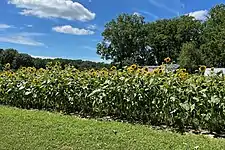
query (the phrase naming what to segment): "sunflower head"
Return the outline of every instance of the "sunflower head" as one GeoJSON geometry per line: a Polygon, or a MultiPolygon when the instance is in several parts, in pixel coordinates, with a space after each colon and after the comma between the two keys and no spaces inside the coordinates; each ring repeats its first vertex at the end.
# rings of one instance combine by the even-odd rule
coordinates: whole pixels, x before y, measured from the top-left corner
{"type": "Polygon", "coordinates": [[[41,67],[38,71],[42,73],[46,70],[42,68],[41,67]]]}
{"type": "Polygon", "coordinates": [[[104,67],[105,68],[100,69],[103,71],[108,71],[108,69],[104,67]]]}
{"type": "Polygon", "coordinates": [[[141,69],[145,72],[148,72],[149,71],[147,67],[145,67],[141,69]]]}
{"type": "Polygon", "coordinates": [[[6,69],[10,69],[10,63],[7,63],[5,66],[6,69]]]}
{"type": "Polygon", "coordinates": [[[199,69],[200,72],[205,72],[206,68],[206,66],[200,66],[199,69]]]}
{"type": "Polygon", "coordinates": [[[172,58],[168,57],[163,60],[167,63],[168,63],[172,60],[170,59],[172,58]]]}
{"type": "Polygon", "coordinates": [[[181,69],[182,74],[183,73],[186,73],[188,71],[185,69],[181,69]]]}
{"type": "Polygon", "coordinates": [[[137,72],[138,74],[142,74],[142,72],[143,74],[142,69],[138,69],[137,72]]]}
{"type": "Polygon", "coordinates": [[[154,74],[158,74],[159,73],[159,69],[154,69],[153,72],[154,74]]]}
{"type": "Polygon", "coordinates": [[[104,76],[109,74],[108,73],[108,72],[103,70],[103,71],[100,72],[100,74],[104,76]]]}
{"type": "Polygon", "coordinates": [[[36,68],[34,67],[32,67],[31,70],[31,72],[36,72],[36,68]]]}
{"type": "Polygon", "coordinates": [[[26,67],[22,67],[21,70],[24,71],[26,70],[26,67]]]}
{"type": "Polygon", "coordinates": [[[130,66],[133,70],[137,68],[137,66],[138,65],[134,64],[130,66]]]}
{"type": "Polygon", "coordinates": [[[162,74],[163,73],[163,69],[159,69],[158,72],[160,74],[162,74]]]}
{"type": "Polygon", "coordinates": [[[180,72],[182,73],[178,74],[178,77],[182,80],[188,79],[187,78],[189,74],[184,72],[180,72]]]}
{"type": "Polygon", "coordinates": [[[112,66],[110,70],[114,71],[114,70],[118,69],[114,66],[112,66]]]}
{"type": "Polygon", "coordinates": [[[93,72],[91,72],[92,77],[93,76],[97,76],[97,72],[95,71],[93,72]]]}
{"type": "Polygon", "coordinates": [[[95,72],[95,71],[96,70],[92,69],[91,68],[90,73],[95,72]]]}
{"type": "Polygon", "coordinates": [[[127,68],[127,71],[131,73],[132,72],[135,70],[131,67],[133,66],[131,66],[127,68]]]}
{"type": "Polygon", "coordinates": [[[144,74],[149,77],[150,76],[152,75],[152,72],[148,72],[144,74]]]}
{"type": "Polygon", "coordinates": [[[160,69],[164,70],[165,68],[165,66],[163,65],[161,65],[157,68],[160,69]]]}

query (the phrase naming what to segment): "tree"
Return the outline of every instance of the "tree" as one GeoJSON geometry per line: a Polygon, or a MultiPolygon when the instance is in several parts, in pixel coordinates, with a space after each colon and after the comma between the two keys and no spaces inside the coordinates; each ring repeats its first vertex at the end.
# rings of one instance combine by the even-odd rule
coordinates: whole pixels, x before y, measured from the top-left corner
{"type": "Polygon", "coordinates": [[[150,55],[153,55],[158,63],[159,64],[161,64],[164,60],[164,58],[168,57],[172,58],[173,61],[177,62],[177,60],[180,54],[181,50],[183,44],[188,42],[195,41],[200,44],[200,37],[202,29],[202,26],[200,21],[196,20],[192,17],[188,16],[182,16],[177,18],[171,19],[167,19],[159,20],[155,22],[151,22],[147,24],[148,38],[148,44],[151,48],[152,50],[150,55]]]}
{"type": "Polygon", "coordinates": [[[178,61],[179,59],[179,65],[183,68],[189,69],[188,70],[188,71],[193,73],[197,68],[198,70],[199,65],[202,65],[202,58],[201,51],[197,48],[196,47],[196,42],[191,42],[183,44],[182,49],[181,47],[181,51],[178,61]]]}
{"type": "Polygon", "coordinates": [[[209,11],[209,15],[208,19],[204,24],[204,28],[202,36],[203,36],[203,42],[204,42],[201,47],[202,52],[204,55],[204,59],[207,65],[207,66],[218,67],[225,67],[225,27],[225,17],[224,19],[225,13],[225,4],[221,4],[214,7],[209,11]]]}
{"type": "Polygon", "coordinates": [[[34,62],[32,57],[30,55],[26,54],[19,53],[21,54],[17,54],[14,58],[13,62],[12,63],[12,69],[19,69],[21,67],[32,67],[34,66],[34,62]]]}
{"type": "Polygon", "coordinates": [[[18,51],[13,49],[7,49],[3,51],[2,50],[1,59],[1,64],[6,65],[4,64],[10,63],[11,65],[14,59],[18,54],[18,51]]]}
{"type": "Polygon", "coordinates": [[[146,47],[146,43],[147,33],[145,30],[144,26],[145,24],[144,19],[145,18],[138,15],[134,15],[122,14],[115,20],[114,19],[105,25],[105,29],[103,33],[102,32],[103,40],[103,41],[97,45],[97,54],[101,55],[104,59],[108,60],[109,59],[113,60],[114,63],[119,63],[120,67],[122,67],[123,63],[123,62],[132,57],[135,56],[134,62],[141,64],[145,64],[146,47]]]}

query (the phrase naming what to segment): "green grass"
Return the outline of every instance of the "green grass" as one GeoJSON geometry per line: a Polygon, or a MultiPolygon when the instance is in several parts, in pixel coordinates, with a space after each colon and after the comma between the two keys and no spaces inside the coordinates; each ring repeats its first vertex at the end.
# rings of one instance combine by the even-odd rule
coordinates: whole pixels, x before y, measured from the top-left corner
{"type": "Polygon", "coordinates": [[[217,150],[215,149],[221,150],[225,149],[225,140],[221,139],[216,139],[195,135],[182,135],[165,131],[158,131],[142,125],[133,125],[125,123],[113,122],[102,122],[100,121],[83,119],[75,117],[41,111],[35,111],[23,110],[1,106],[0,107],[0,150],[33,150],[38,149],[42,150],[49,149],[63,149],[61,150],[83,149],[87,150],[91,149],[95,150],[100,149],[124,149],[129,150],[133,149],[162,150],[172,150],[174,149],[179,150],[194,149],[194,147],[199,146],[198,149],[207,150],[217,150]]]}

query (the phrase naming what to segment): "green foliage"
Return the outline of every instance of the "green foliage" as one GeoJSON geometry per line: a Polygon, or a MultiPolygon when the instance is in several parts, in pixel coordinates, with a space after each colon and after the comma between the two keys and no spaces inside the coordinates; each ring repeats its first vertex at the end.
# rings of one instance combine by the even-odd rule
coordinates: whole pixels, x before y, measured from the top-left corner
{"type": "Polygon", "coordinates": [[[47,70],[41,69],[37,70],[34,68],[20,68],[17,72],[5,71],[0,74],[0,104],[9,105],[29,109],[31,108],[36,109],[55,110],[62,111],[66,113],[77,113],[100,117],[109,116],[134,122],[138,121],[143,123],[155,125],[165,125],[177,127],[182,130],[187,127],[191,127],[197,129],[207,129],[211,131],[220,132],[225,131],[225,111],[225,103],[224,99],[225,95],[225,78],[214,76],[207,77],[199,75],[189,75],[183,70],[179,70],[176,74],[168,73],[161,67],[152,73],[146,72],[146,69],[136,69],[137,65],[133,65],[125,71],[118,71],[113,68],[111,72],[106,69],[98,71],[92,70],[88,71],[79,71],[72,66],[68,66],[62,70],[60,65],[47,64],[47,70]]]}
{"type": "Polygon", "coordinates": [[[141,65],[152,65],[161,64],[166,57],[170,57],[173,61],[177,62],[181,49],[182,45],[187,42],[194,41],[200,45],[200,35],[202,30],[202,26],[200,21],[196,20],[192,17],[188,16],[182,16],[177,18],[171,19],[167,19],[159,20],[155,22],[145,23],[143,17],[135,15],[122,14],[115,21],[114,19],[105,25],[105,29],[102,35],[104,38],[102,42],[97,46],[97,53],[103,57],[107,59],[112,59],[116,63],[125,65],[135,63],[141,65]]]}
{"type": "Polygon", "coordinates": [[[131,61],[133,62],[131,63],[137,63],[141,65],[146,64],[146,61],[145,56],[147,52],[146,49],[147,43],[145,42],[147,37],[147,33],[144,26],[145,22],[144,23],[144,18],[137,15],[120,14],[119,16],[115,21],[114,19],[105,25],[105,29],[102,35],[104,38],[102,42],[97,45],[97,53],[101,55],[103,58],[112,60],[116,63],[119,63],[121,68],[123,65],[124,61],[131,58],[132,57],[137,57],[131,61]]]}
{"type": "Polygon", "coordinates": [[[225,4],[221,4],[216,6],[210,10],[208,19],[204,24],[204,30],[203,35],[202,33],[204,43],[201,46],[202,53],[203,53],[205,57],[204,58],[208,66],[219,67],[225,67],[225,44],[224,40],[225,34],[225,27],[224,29],[225,24],[225,20],[223,16],[225,15],[225,4]]]}
{"type": "Polygon", "coordinates": [[[33,58],[29,55],[27,54],[18,54],[14,57],[14,61],[13,59],[12,65],[13,69],[19,69],[21,67],[25,67],[34,66],[33,58]]]}
{"type": "Polygon", "coordinates": [[[13,62],[13,61],[18,54],[17,50],[13,49],[10,49],[2,50],[2,48],[0,53],[1,59],[0,57],[1,62],[0,63],[4,65],[8,63],[12,64],[13,62]]]}
{"type": "Polygon", "coordinates": [[[157,62],[160,64],[163,62],[164,58],[169,57],[174,61],[177,62],[177,60],[181,51],[181,48],[183,44],[191,41],[195,41],[197,44],[200,41],[199,36],[201,32],[201,25],[200,21],[196,20],[193,19],[193,17],[187,16],[182,16],[177,18],[171,19],[167,19],[159,20],[155,22],[151,22],[147,24],[148,32],[148,43],[149,45],[152,49],[152,53],[151,55],[155,56],[157,62]]]}
{"type": "MultiPolygon", "coordinates": [[[[212,8],[209,12],[207,20],[203,21],[196,20],[195,18],[186,15],[170,19],[164,19],[146,23],[141,15],[133,15],[123,14],[106,24],[104,32],[102,34],[103,40],[97,47],[97,53],[106,59],[111,59],[115,63],[122,65],[127,65],[135,63],[141,65],[157,65],[163,62],[164,58],[169,57],[177,64],[180,58],[180,62],[188,62],[184,57],[180,57],[183,46],[186,43],[195,42],[195,49],[201,50],[199,52],[198,58],[204,61],[203,64],[212,67],[225,67],[225,44],[224,40],[225,34],[225,20],[223,16],[225,16],[225,4],[220,4],[212,8]]],[[[191,68],[195,67],[198,63],[196,61],[194,66],[188,66],[191,68]]],[[[197,59],[196,57],[192,59],[197,59]]]]}
{"type": "Polygon", "coordinates": [[[196,48],[196,44],[194,42],[191,42],[184,44],[181,49],[181,53],[179,57],[179,63],[181,67],[181,68],[185,68],[189,70],[191,72],[193,72],[198,69],[201,64],[202,66],[202,60],[201,60],[202,58],[200,50],[196,48]]]}
{"type": "Polygon", "coordinates": [[[76,68],[81,70],[93,68],[97,69],[104,68],[104,67],[108,68],[111,66],[108,64],[97,62],[88,61],[78,60],[74,60],[55,58],[57,59],[48,59],[34,58],[27,54],[20,53],[19,54],[17,50],[11,49],[5,49],[7,50],[0,49],[0,72],[2,68],[1,66],[3,66],[7,64],[8,63],[13,67],[10,67],[14,70],[16,70],[20,68],[21,67],[34,67],[38,69],[41,68],[45,68],[48,62],[52,62],[55,64],[56,62],[60,62],[62,67],[66,66],[64,65],[69,65],[69,64],[76,67],[76,68]]]}

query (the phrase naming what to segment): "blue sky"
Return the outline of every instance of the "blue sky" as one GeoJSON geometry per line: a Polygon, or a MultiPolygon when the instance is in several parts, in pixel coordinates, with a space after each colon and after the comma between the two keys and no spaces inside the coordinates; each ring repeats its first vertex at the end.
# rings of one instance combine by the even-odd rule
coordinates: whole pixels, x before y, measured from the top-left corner
{"type": "Polygon", "coordinates": [[[153,21],[162,18],[169,18],[185,14],[189,14],[199,19],[204,20],[208,10],[216,4],[225,3],[225,0],[0,0],[0,48],[15,48],[20,52],[27,53],[35,57],[50,58],[61,58],[80,59],[96,61],[102,61],[96,53],[96,44],[102,40],[101,33],[104,29],[104,24],[116,17],[121,13],[140,14],[146,18],[146,21],[153,21]]]}

